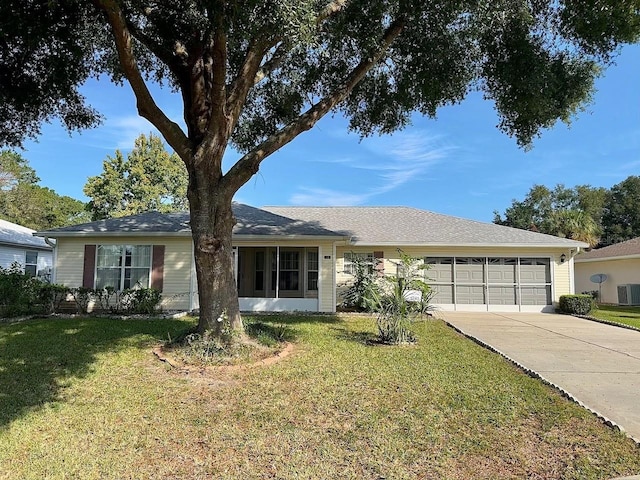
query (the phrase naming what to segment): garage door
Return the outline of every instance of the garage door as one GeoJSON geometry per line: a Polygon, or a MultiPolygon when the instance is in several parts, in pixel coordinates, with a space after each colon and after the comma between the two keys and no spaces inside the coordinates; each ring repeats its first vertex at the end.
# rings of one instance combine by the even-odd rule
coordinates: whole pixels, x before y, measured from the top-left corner
{"type": "Polygon", "coordinates": [[[518,257],[426,257],[425,262],[429,267],[427,271],[428,281],[435,293],[433,303],[446,307],[452,307],[459,310],[464,310],[464,306],[489,310],[519,310],[524,306],[538,306],[542,308],[551,304],[551,262],[549,258],[518,257]]]}

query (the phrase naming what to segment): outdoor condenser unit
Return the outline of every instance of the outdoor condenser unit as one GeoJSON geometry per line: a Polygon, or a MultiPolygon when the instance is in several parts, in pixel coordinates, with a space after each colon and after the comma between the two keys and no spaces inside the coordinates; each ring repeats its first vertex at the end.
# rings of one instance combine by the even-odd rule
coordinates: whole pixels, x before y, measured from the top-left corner
{"type": "Polygon", "coordinates": [[[624,285],[617,285],[618,299],[618,305],[640,305],[640,284],[628,284],[624,285]]]}

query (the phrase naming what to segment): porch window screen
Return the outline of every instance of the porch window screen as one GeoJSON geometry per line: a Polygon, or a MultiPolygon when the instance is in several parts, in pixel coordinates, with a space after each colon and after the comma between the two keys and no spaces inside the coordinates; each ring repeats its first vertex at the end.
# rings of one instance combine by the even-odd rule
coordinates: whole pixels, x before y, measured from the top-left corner
{"type": "Polygon", "coordinates": [[[300,267],[299,252],[295,251],[280,251],[280,279],[279,286],[280,290],[299,290],[299,273],[300,267]]]}
{"type": "Polygon", "coordinates": [[[111,287],[117,290],[121,290],[138,287],[148,288],[150,283],[151,263],[151,245],[146,245],[101,245],[97,246],[96,279],[95,288],[111,287]]]}
{"type": "Polygon", "coordinates": [[[318,271],[319,267],[318,258],[318,254],[317,250],[307,250],[307,290],[313,291],[318,290],[318,271]]]}

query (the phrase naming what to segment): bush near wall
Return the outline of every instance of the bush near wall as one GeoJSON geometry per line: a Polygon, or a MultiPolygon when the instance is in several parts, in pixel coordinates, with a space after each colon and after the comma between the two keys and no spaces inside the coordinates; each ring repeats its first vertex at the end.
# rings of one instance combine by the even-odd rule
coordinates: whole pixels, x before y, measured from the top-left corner
{"type": "Polygon", "coordinates": [[[160,291],[149,288],[139,288],[117,291],[111,288],[104,289],[72,288],[56,284],[49,284],[24,273],[20,264],[15,263],[7,268],[0,267],[0,318],[28,315],[36,315],[62,313],[64,305],[71,297],[79,313],[86,314],[90,303],[94,305],[94,311],[103,313],[124,314],[140,314],[151,315],[159,311],[162,295],[160,291]]]}
{"type": "Polygon", "coordinates": [[[563,295],[560,297],[559,308],[562,313],[581,315],[586,315],[590,313],[594,306],[594,301],[592,296],[588,294],[581,294],[577,295],[563,295]]]}

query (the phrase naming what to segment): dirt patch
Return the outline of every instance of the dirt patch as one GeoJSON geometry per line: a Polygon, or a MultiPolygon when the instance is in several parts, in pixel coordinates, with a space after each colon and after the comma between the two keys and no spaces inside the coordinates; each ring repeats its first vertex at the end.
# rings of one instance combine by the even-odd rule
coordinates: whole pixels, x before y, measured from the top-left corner
{"type": "Polygon", "coordinates": [[[152,352],[159,360],[167,364],[173,368],[185,373],[228,372],[241,371],[259,367],[269,366],[278,362],[294,353],[295,347],[293,343],[286,342],[283,349],[274,354],[251,363],[232,365],[214,365],[210,366],[190,365],[184,363],[171,356],[171,353],[161,346],[153,348],[152,352]]]}

